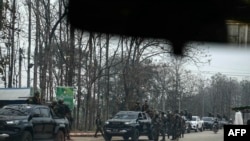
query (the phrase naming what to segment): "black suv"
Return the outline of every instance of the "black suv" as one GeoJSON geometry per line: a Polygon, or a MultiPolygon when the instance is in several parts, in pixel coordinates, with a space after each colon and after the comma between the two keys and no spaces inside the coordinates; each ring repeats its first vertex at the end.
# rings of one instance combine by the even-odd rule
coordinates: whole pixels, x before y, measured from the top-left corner
{"type": "Polygon", "coordinates": [[[7,105],[0,109],[0,140],[7,141],[27,141],[44,140],[49,141],[47,140],[56,141],[65,141],[65,134],[67,134],[67,130],[68,123],[64,119],[56,117],[53,111],[48,106],[44,105],[21,104],[10,104],[12,105],[7,105]]]}
{"type": "Polygon", "coordinates": [[[202,117],[202,119],[204,122],[204,129],[207,129],[212,130],[212,129],[214,122],[214,117],[202,117]]]}
{"type": "Polygon", "coordinates": [[[132,141],[138,141],[140,135],[144,135],[148,136],[149,140],[152,140],[151,128],[151,119],[149,115],[147,113],[138,111],[121,111],[117,113],[113,118],[106,121],[104,127],[103,126],[105,138],[106,141],[110,141],[113,135],[114,136],[122,136],[124,140],[128,140],[131,136],[132,141]]]}

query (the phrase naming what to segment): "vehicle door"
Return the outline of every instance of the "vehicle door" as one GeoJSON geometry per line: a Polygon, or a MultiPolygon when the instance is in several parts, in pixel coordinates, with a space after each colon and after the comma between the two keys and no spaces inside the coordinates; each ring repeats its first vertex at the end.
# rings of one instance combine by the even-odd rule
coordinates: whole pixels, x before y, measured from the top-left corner
{"type": "Polygon", "coordinates": [[[149,122],[145,113],[142,112],[138,114],[138,120],[140,124],[141,133],[142,132],[147,132],[149,122]]]}
{"type": "Polygon", "coordinates": [[[44,126],[43,121],[43,117],[41,115],[40,109],[37,107],[35,107],[32,111],[31,113],[32,117],[31,121],[33,125],[34,139],[42,139],[44,138],[44,134],[43,130],[44,126]]]}
{"type": "Polygon", "coordinates": [[[52,117],[50,113],[50,109],[47,107],[40,107],[41,114],[43,118],[42,121],[43,119],[44,128],[43,133],[44,131],[44,138],[48,139],[52,139],[54,134],[55,127],[56,125],[53,118],[52,117]]]}

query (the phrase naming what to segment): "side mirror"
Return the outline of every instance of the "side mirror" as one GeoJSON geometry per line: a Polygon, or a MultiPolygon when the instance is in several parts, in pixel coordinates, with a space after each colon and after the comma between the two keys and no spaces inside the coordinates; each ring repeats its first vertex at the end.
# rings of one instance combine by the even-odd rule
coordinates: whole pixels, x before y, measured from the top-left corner
{"type": "Polygon", "coordinates": [[[31,115],[29,115],[28,120],[29,121],[34,117],[31,115]]]}
{"type": "Polygon", "coordinates": [[[33,114],[32,117],[41,117],[41,115],[39,114],[33,114]]]}
{"type": "Polygon", "coordinates": [[[142,117],[138,117],[138,120],[143,120],[143,118],[142,117]]]}

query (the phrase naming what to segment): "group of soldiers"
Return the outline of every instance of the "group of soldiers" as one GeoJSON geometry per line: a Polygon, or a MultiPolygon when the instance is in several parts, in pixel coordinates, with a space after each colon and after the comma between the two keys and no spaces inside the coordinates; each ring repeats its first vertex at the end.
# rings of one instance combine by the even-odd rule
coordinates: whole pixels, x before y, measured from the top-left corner
{"type": "Polygon", "coordinates": [[[149,108],[148,102],[146,99],[144,103],[141,107],[140,104],[140,103],[138,100],[132,108],[131,111],[142,111],[149,112],[150,109],[149,108]]]}
{"type": "Polygon", "coordinates": [[[173,141],[174,140],[178,138],[183,138],[186,128],[186,126],[184,118],[182,117],[182,113],[178,113],[177,111],[173,112],[168,111],[168,112],[159,111],[151,109],[148,104],[148,102],[146,99],[144,103],[141,107],[139,102],[136,102],[134,107],[130,110],[137,111],[142,111],[148,113],[149,115],[152,119],[152,133],[153,139],[154,141],[158,141],[160,136],[162,136],[162,140],[160,141],[165,141],[165,136],[167,133],[168,140],[171,136],[173,141]]]}
{"type": "Polygon", "coordinates": [[[72,116],[71,111],[68,105],[64,103],[65,102],[61,99],[57,100],[59,101],[53,101],[50,105],[50,106],[58,117],[62,118],[66,118],[69,126],[67,129],[68,129],[67,134],[67,138],[70,139],[70,138],[69,134],[72,127],[73,120],[72,116]]]}
{"type": "MultiPolygon", "coordinates": [[[[61,99],[57,100],[59,101],[53,101],[49,106],[55,113],[57,117],[61,118],[65,118],[67,123],[70,126],[67,129],[67,139],[70,139],[70,135],[69,134],[72,127],[73,119],[71,112],[71,111],[68,105],[64,103],[65,102],[61,99]]],[[[45,104],[40,100],[40,96],[39,92],[35,92],[33,97],[28,98],[27,101],[28,104],[45,104]]]]}
{"type": "Polygon", "coordinates": [[[160,135],[162,136],[162,140],[160,141],[165,141],[165,136],[167,133],[168,140],[171,136],[173,141],[174,140],[179,138],[183,138],[186,128],[186,124],[184,119],[179,113],[175,113],[167,112],[168,113],[163,112],[162,111],[160,115],[158,111],[155,111],[154,115],[152,118],[152,125],[153,137],[154,141],[158,141],[160,135]]]}

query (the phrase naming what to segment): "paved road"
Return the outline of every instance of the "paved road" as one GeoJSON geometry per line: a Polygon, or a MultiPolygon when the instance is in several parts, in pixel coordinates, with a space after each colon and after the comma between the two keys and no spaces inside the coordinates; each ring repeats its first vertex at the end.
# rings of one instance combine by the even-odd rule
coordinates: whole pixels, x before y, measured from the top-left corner
{"type": "MultiPolygon", "coordinates": [[[[223,141],[223,130],[218,130],[220,131],[216,134],[211,131],[196,132],[192,132],[184,135],[184,138],[180,138],[179,141],[223,141]]],[[[72,141],[104,141],[104,140],[100,135],[98,138],[90,137],[72,137],[72,141]]],[[[122,141],[124,140],[120,137],[114,137],[113,136],[112,141],[122,141]]],[[[142,136],[138,139],[141,141],[148,141],[147,137],[143,136],[142,136]]],[[[165,140],[167,141],[171,141],[173,140],[167,139],[165,140]]],[[[161,137],[160,138],[161,140],[161,137]]]]}

